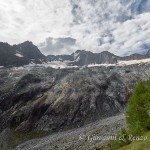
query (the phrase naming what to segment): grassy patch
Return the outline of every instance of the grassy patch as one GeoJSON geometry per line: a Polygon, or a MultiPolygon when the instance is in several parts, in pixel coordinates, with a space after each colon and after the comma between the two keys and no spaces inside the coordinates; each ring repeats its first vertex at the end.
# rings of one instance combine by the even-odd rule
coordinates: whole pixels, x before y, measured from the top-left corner
{"type": "Polygon", "coordinates": [[[134,141],[130,144],[125,146],[119,147],[121,148],[116,148],[114,149],[114,147],[112,147],[110,143],[109,145],[99,148],[96,149],[96,150],[150,150],[150,131],[146,132],[143,136],[147,137],[147,140],[135,141],[134,141]]]}

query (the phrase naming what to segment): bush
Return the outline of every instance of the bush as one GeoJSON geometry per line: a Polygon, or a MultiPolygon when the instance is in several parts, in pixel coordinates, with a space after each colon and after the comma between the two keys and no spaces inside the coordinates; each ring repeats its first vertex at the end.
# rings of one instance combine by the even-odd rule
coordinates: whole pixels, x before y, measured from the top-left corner
{"type": "Polygon", "coordinates": [[[131,142],[128,137],[129,135],[129,131],[127,129],[123,128],[119,134],[116,140],[111,142],[110,146],[112,150],[115,150],[125,145],[127,145],[131,143],[131,142]]]}

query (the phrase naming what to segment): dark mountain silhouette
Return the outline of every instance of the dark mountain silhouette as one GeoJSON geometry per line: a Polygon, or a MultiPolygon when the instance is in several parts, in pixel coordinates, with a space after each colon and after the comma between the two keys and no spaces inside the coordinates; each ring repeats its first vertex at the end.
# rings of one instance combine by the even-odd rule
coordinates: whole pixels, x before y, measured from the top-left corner
{"type": "Polygon", "coordinates": [[[118,61],[123,60],[138,60],[143,59],[150,58],[150,49],[145,55],[137,54],[133,54],[129,56],[121,57],[115,55],[107,51],[104,51],[100,53],[95,53],[88,51],[82,50],[78,50],[70,55],[52,55],[44,56],[40,51],[32,42],[26,41],[26,42],[16,45],[10,45],[7,43],[0,42],[0,66],[4,66],[8,67],[19,66],[27,65],[31,63],[39,64],[49,61],[49,62],[53,61],[57,61],[68,62],[68,65],[72,65],[81,66],[92,64],[116,64],[118,61]]]}
{"type": "Polygon", "coordinates": [[[35,63],[41,63],[47,60],[46,59],[46,58],[35,45],[31,44],[33,43],[28,41],[17,45],[12,45],[12,46],[7,43],[0,42],[0,66],[18,66],[27,65],[32,62],[35,63]]]}

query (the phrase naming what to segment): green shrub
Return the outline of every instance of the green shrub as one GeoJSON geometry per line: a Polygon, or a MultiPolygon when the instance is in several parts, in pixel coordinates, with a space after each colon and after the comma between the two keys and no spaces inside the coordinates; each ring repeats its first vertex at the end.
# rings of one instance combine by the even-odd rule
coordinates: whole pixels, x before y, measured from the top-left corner
{"type": "Polygon", "coordinates": [[[125,145],[127,145],[131,143],[131,142],[128,137],[129,135],[129,131],[127,129],[123,128],[119,134],[116,140],[111,142],[110,146],[112,150],[115,150],[125,145]]]}

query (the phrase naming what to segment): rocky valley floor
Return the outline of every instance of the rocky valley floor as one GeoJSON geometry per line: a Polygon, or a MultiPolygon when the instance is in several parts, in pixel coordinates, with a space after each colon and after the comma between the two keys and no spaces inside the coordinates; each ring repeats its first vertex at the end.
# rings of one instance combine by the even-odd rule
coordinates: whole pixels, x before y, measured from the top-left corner
{"type": "Polygon", "coordinates": [[[117,135],[117,133],[122,129],[120,128],[126,127],[125,118],[124,114],[120,114],[113,117],[108,117],[107,119],[103,119],[89,124],[83,127],[75,129],[70,130],[63,132],[56,133],[41,139],[35,139],[27,142],[23,144],[18,146],[15,150],[96,150],[96,148],[100,148],[102,146],[106,144],[111,140],[115,140],[114,139],[117,135]]]}

